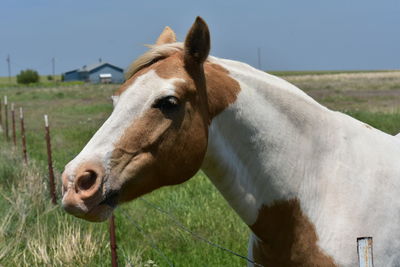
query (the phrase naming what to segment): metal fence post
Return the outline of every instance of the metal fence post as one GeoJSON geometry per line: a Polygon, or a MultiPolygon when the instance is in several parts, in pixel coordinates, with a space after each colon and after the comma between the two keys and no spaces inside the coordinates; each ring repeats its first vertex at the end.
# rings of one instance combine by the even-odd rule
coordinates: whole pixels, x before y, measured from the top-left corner
{"type": "Polygon", "coordinates": [[[2,129],[3,128],[2,113],[2,103],[0,99],[0,128],[2,129]]]}
{"type": "Polygon", "coordinates": [[[14,103],[11,103],[11,111],[12,127],[12,131],[13,143],[16,148],[17,143],[16,136],[16,131],[15,118],[15,114],[14,103]]]}
{"type": "Polygon", "coordinates": [[[48,163],[49,177],[50,193],[52,201],[52,202],[55,206],[57,202],[56,199],[55,187],[54,178],[54,173],[52,163],[52,153],[51,149],[50,132],[49,126],[48,117],[47,115],[44,115],[45,125],[45,135],[47,146],[48,163]]]}
{"type": "Polygon", "coordinates": [[[112,267],[116,267],[118,266],[117,255],[117,249],[115,231],[115,219],[113,214],[112,214],[109,220],[109,225],[110,239],[111,257],[112,267]]]}
{"type": "Polygon", "coordinates": [[[373,244],[372,237],[359,237],[361,238],[357,238],[357,248],[359,264],[359,267],[373,267],[373,244]]]}
{"type": "Polygon", "coordinates": [[[8,123],[8,103],[7,103],[8,101],[7,96],[4,96],[4,101],[5,117],[5,136],[7,141],[9,141],[8,123]]]}
{"type": "Polygon", "coordinates": [[[21,136],[21,140],[23,156],[25,164],[27,164],[28,163],[27,156],[26,140],[25,133],[24,121],[23,110],[21,106],[20,108],[20,118],[21,136]]]}

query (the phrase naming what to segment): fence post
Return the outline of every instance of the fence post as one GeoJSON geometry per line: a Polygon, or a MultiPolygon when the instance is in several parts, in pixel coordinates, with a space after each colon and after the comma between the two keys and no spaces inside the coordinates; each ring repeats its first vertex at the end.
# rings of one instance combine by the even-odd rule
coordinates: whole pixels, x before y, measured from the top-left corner
{"type": "Polygon", "coordinates": [[[0,128],[2,129],[3,128],[2,113],[2,104],[0,99],[0,128]]]}
{"type": "Polygon", "coordinates": [[[56,199],[55,186],[54,179],[54,175],[52,163],[51,140],[50,142],[50,132],[48,120],[48,116],[46,115],[44,115],[45,125],[45,129],[46,135],[45,135],[47,146],[48,163],[49,177],[50,193],[52,201],[52,202],[55,206],[57,202],[56,199]]]}
{"type": "Polygon", "coordinates": [[[373,244],[372,237],[359,237],[361,238],[357,238],[357,248],[359,264],[359,267],[373,267],[373,244]]]}
{"type": "Polygon", "coordinates": [[[11,110],[12,126],[12,131],[13,143],[16,148],[17,143],[16,138],[16,131],[15,118],[15,114],[14,103],[11,103],[11,110]]]}
{"type": "Polygon", "coordinates": [[[117,254],[117,249],[115,231],[115,223],[114,214],[112,214],[109,220],[109,225],[110,239],[111,257],[112,267],[118,267],[117,254]]]}
{"type": "Polygon", "coordinates": [[[21,134],[21,138],[22,148],[23,156],[25,164],[29,163],[28,162],[27,157],[26,140],[25,133],[24,121],[23,110],[21,106],[20,109],[20,120],[21,134]]]}
{"type": "Polygon", "coordinates": [[[5,136],[7,141],[9,141],[8,123],[8,109],[7,96],[4,96],[4,101],[5,117],[5,136]]]}

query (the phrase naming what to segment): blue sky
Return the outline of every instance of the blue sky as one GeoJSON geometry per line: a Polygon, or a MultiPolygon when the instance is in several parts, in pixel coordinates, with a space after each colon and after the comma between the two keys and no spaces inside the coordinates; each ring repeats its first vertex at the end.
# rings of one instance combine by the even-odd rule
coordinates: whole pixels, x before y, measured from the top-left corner
{"type": "Polygon", "coordinates": [[[99,58],[124,68],[146,49],[143,44],[153,43],[166,24],[174,29],[179,39],[183,40],[187,31],[197,15],[202,16],[210,26],[212,45],[211,53],[215,56],[242,61],[257,67],[257,48],[261,49],[262,69],[277,70],[400,69],[400,0],[304,0],[300,1],[288,0],[263,1],[225,0],[179,1],[87,0],[83,1],[73,0],[2,0],[0,15],[1,34],[0,41],[0,76],[7,76],[6,56],[10,53],[13,75],[26,68],[34,68],[42,74],[51,74],[51,58],[56,57],[56,74],[67,71],[89,64],[97,62],[99,58]]]}

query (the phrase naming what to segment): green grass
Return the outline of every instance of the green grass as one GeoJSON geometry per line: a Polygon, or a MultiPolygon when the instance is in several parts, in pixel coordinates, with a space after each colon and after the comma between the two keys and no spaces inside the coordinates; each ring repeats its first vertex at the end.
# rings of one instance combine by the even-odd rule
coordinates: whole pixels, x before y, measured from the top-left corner
{"type": "Polygon", "coordinates": [[[367,111],[363,111],[357,110],[359,111],[350,111],[344,112],[347,114],[374,127],[383,131],[390,134],[395,135],[400,133],[400,112],[396,113],[371,112],[367,111]]]}
{"type": "MultiPolygon", "coordinates": [[[[30,164],[27,169],[21,162],[20,147],[15,151],[0,137],[0,263],[7,266],[110,266],[107,223],[91,224],[66,214],[59,206],[53,207],[50,203],[46,186],[46,149],[44,139],[44,128],[43,115],[48,113],[50,120],[54,163],[58,179],[65,164],[79,152],[112,111],[110,95],[118,87],[114,85],[67,84],[62,86],[8,87],[0,87],[0,96],[8,94],[9,102],[15,102],[17,107],[24,106],[30,164]]],[[[155,244],[176,266],[242,266],[247,265],[244,260],[221,251],[195,239],[175,226],[172,220],[164,214],[148,206],[142,200],[137,200],[116,209],[116,218],[119,262],[121,266],[143,266],[149,260],[155,261],[158,266],[168,266],[164,257],[151,247],[155,244]],[[136,229],[136,224],[140,226],[140,231],[136,229]]],[[[201,172],[183,185],[162,188],[144,197],[171,213],[188,228],[211,240],[243,255],[247,255],[247,242],[249,231],[206,177],[201,172]]],[[[292,82],[304,89],[321,103],[333,109],[342,111],[386,132],[392,134],[400,132],[400,113],[398,101],[400,78],[372,78],[366,81],[360,78],[338,80],[318,73],[318,79],[304,78],[293,78],[292,82]]],[[[60,188],[59,179],[56,187],[60,188]]]]}

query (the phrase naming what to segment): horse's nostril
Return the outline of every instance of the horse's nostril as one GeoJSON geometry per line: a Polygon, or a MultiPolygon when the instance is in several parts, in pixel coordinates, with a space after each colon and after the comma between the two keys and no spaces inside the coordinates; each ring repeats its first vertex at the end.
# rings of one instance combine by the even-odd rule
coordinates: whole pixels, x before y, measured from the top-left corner
{"type": "Polygon", "coordinates": [[[86,191],[90,189],[96,182],[98,176],[96,172],[92,170],[88,170],[78,177],[77,178],[76,184],[77,186],[77,191],[86,191]]]}

